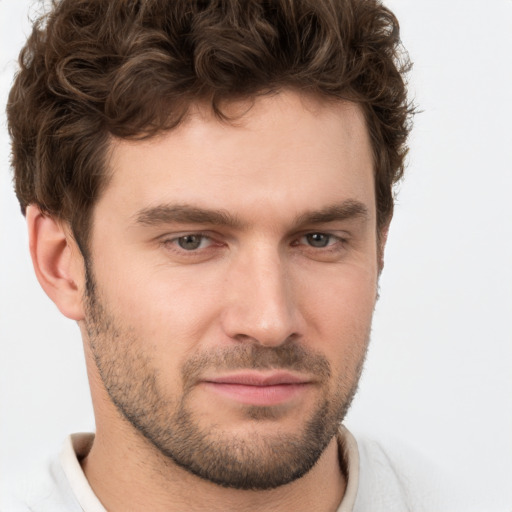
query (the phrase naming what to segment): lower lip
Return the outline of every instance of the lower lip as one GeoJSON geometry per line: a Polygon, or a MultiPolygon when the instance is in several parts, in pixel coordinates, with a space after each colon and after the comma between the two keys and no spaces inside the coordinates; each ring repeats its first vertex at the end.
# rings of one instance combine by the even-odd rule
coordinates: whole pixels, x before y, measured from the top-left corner
{"type": "Polygon", "coordinates": [[[306,390],[309,385],[305,383],[283,384],[259,386],[227,383],[205,382],[205,386],[212,391],[219,394],[244,404],[260,406],[269,406],[282,404],[296,397],[306,390]]]}

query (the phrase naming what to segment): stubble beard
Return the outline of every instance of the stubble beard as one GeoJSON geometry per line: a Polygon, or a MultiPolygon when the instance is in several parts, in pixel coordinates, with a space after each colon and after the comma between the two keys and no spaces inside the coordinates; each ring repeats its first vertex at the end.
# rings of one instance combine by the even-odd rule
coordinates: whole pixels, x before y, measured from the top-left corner
{"type": "MultiPolygon", "coordinates": [[[[351,377],[341,378],[333,387],[330,364],[324,356],[310,351],[293,342],[270,348],[253,343],[241,344],[229,349],[215,350],[200,354],[186,362],[181,370],[182,390],[181,397],[169,397],[159,384],[158,372],[148,354],[144,352],[144,340],[137,339],[132,329],[121,325],[108,310],[107,305],[98,298],[94,282],[89,275],[86,294],[86,315],[85,324],[89,345],[99,374],[110,398],[122,416],[164,456],[165,463],[175,464],[198,477],[224,487],[247,490],[261,490],[272,489],[289,483],[305,475],[316,463],[329,443],[336,434],[356,392],[365,356],[364,352],[351,377]],[[305,371],[316,376],[323,387],[322,397],[314,410],[295,434],[256,429],[248,435],[236,434],[211,424],[202,426],[190,403],[196,380],[207,368],[216,370],[269,369],[274,368],[305,371]]],[[[245,413],[255,424],[261,421],[278,421],[279,414],[274,407],[246,406],[245,413]]]]}

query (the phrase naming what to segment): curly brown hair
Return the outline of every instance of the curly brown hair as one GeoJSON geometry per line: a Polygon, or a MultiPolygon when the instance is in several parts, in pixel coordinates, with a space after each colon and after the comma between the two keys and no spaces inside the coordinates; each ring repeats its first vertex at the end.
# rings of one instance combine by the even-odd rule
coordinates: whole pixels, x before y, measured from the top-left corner
{"type": "Polygon", "coordinates": [[[220,118],[226,120],[221,108],[222,102],[237,98],[249,98],[287,88],[327,98],[351,100],[361,105],[365,115],[374,153],[376,199],[379,231],[390,221],[393,209],[393,185],[402,177],[413,108],[407,98],[405,77],[410,65],[399,39],[399,25],[394,15],[377,0],[54,0],[50,11],[35,21],[33,30],[19,56],[20,69],[16,76],[7,105],[8,125],[11,138],[15,188],[23,214],[28,204],[35,204],[45,213],[68,221],[85,257],[89,233],[91,210],[108,179],[107,158],[111,137],[144,138],[174,127],[183,119],[192,103],[207,100],[220,118]]]}

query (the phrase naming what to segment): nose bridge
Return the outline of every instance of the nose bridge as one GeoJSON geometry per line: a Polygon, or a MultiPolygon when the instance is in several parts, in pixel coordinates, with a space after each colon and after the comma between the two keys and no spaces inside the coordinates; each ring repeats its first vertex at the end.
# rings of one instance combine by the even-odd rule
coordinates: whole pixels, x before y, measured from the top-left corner
{"type": "Polygon", "coordinates": [[[232,266],[231,271],[228,276],[227,291],[228,300],[224,318],[224,327],[230,338],[245,339],[249,338],[262,345],[275,346],[283,343],[292,336],[298,334],[297,312],[293,288],[285,259],[278,248],[269,244],[260,243],[246,252],[240,252],[232,266]]]}

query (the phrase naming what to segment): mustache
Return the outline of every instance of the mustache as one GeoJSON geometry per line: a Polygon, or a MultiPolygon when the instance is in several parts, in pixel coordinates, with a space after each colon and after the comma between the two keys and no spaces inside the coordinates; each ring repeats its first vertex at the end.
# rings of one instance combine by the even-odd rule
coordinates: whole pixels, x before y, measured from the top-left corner
{"type": "Polygon", "coordinates": [[[285,343],[276,347],[268,347],[249,342],[228,348],[218,348],[196,355],[187,361],[182,368],[182,377],[184,383],[194,383],[207,370],[211,369],[215,370],[230,371],[253,369],[260,370],[283,369],[303,372],[314,375],[322,379],[328,379],[331,375],[331,368],[327,359],[322,355],[295,343],[285,343]]]}

